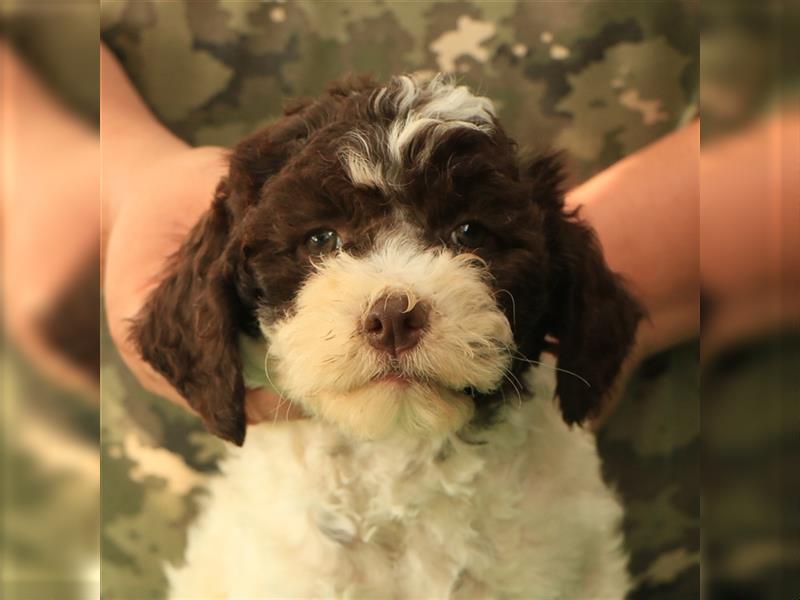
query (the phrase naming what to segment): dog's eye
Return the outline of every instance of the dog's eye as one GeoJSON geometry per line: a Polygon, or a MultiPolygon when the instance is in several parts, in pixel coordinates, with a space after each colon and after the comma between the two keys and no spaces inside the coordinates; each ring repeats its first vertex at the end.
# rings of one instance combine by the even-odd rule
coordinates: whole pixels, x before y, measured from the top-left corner
{"type": "Polygon", "coordinates": [[[461,247],[475,249],[482,245],[487,238],[488,232],[485,227],[477,223],[471,222],[467,222],[456,227],[451,234],[451,241],[456,245],[461,247]]]}
{"type": "Polygon", "coordinates": [[[318,255],[327,254],[339,249],[342,245],[342,240],[336,231],[329,229],[322,229],[313,232],[309,235],[306,241],[306,247],[309,253],[313,255],[318,255]]]}

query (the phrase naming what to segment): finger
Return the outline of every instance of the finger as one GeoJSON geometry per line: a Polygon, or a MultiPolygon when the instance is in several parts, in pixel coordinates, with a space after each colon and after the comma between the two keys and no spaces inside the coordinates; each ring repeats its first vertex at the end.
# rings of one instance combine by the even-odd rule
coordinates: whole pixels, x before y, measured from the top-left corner
{"type": "Polygon", "coordinates": [[[249,424],[255,424],[264,421],[284,421],[298,419],[307,417],[304,411],[298,406],[289,400],[273,393],[265,389],[257,389],[255,390],[248,390],[246,398],[246,411],[249,424]]]}

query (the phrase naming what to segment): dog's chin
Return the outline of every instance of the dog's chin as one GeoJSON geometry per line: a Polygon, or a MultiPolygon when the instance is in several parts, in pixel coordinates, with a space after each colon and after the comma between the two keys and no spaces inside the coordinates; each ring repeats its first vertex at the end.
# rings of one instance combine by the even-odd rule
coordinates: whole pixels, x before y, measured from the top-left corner
{"type": "Polygon", "coordinates": [[[364,385],[346,392],[323,391],[310,398],[305,398],[303,403],[307,409],[326,421],[335,424],[353,436],[361,439],[374,440],[396,435],[431,438],[443,436],[458,430],[468,423],[474,412],[473,398],[467,393],[450,389],[436,383],[413,381],[400,376],[388,375],[371,381],[364,385]]]}

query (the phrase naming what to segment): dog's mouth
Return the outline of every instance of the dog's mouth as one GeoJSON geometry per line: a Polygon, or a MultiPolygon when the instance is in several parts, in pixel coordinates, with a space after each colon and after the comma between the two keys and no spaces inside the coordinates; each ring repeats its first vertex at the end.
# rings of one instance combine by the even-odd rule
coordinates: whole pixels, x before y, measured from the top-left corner
{"type": "Polygon", "coordinates": [[[372,383],[395,385],[403,387],[419,382],[419,380],[401,371],[390,371],[390,372],[382,374],[373,378],[372,383]]]}
{"type": "Polygon", "coordinates": [[[474,400],[481,394],[474,388],[470,387],[455,389],[435,380],[434,378],[424,377],[410,373],[399,367],[393,367],[372,378],[367,385],[384,385],[394,387],[400,390],[415,385],[444,388],[448,389],[452,392],[471,398],[474,400]]]}
{"type": "Polygon", "coordinates": [[[370,379],[368,385],[380,384],[384,384],[403,388],[415,384],[431,383],[431,377],[425,377],[420,374],[415,372],[400,360],[387,360],[383,365],[382,370],[370,379]]]}
{"type": "Polygon", "coordinates": [[[497,365],[478,354],[457,359],[458,346],[446,355],[437,345],[414,353],[404,353],[396,357],[380,356],[364,352],[349,352],[339,361],[322,360],[320,372],[324,376],[304,390],[295,384],[307,381],[301,375],[310,373],[307,364],[281,362],[293,356],[288,352],[285,359],[276,357],[272,373],[289,391],[310,413],[358,437],[373,439],[396,433],[418,436],[440,435],[454,432],[469,422],[481,404],[483,396],[492,393],[493,386],[502,382],[501,372],[506,365],[505,356],[498,347],[495,357],[497,365]]]}

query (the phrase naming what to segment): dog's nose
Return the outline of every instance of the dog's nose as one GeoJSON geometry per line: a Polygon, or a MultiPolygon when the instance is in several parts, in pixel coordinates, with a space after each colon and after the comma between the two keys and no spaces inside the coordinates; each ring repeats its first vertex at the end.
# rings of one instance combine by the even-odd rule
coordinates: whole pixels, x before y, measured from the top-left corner
{"type": "Polygon", "coordinates": [[[407,297],[399,295],[379,297],[368,311],[364,324],[364,332],[369,342],[374,348],[387,353],[394,357],[402,352],[412,349],[420,340],[428,323],[428,306],[424,303],[418,301],[409,311],[407,297]]]}

